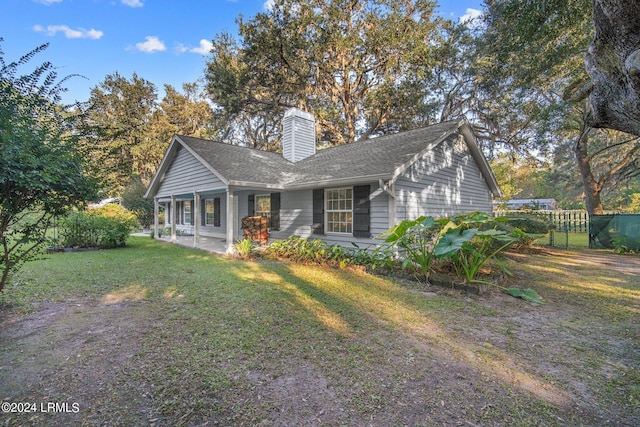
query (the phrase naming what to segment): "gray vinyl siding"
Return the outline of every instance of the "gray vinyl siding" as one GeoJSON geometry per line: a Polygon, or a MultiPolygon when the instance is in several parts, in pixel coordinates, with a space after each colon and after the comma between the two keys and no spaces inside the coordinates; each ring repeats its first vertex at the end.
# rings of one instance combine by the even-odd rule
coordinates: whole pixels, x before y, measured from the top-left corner
{"type": "Polygon", "coordinates": [[[177,151],[176,155],[163,178],[156,195],[158,197],[167,197],[173,194],[177,195],[182,194],[192,193],[199,190],[211,190],[215,188],[225,188],[224,183],[183,147],[179,147],[177,151]]]}
{"type": "MultiPolygon", "coordinates": [[[[366,247],[377,242],[373,239],[356,238],[351,235],[334,234],[316,235],[311,233],[312,216],[312,190],[298,190],[298,191],[281,192],[280,231],[273,231],[270,236],[273,239],[284,239],[291,235],[312,239],[319,238],[330,244],[339,244],[346,247],[353,247],[352,242],[362,247],[366,247]]],[[[374,238],[388,229],[388,196],[382,192],[378,192],[371,198],[370,213],[371,234],[374,238]]],[[[242,217],[247,214],[247,199],[246,195],[240,199],[243,208],[242,217]]],[[[370,192],[375,192],[378,188],[378,184],[370,184],[370,192]]]]}
{"type": "Polygon", "coordinates": [[[243,239],[243,233],[241,225],[242,218],[248,216],[248,195],[257,193],[254,191],[236,191],[233,196],[238,198],[238,213],[234,230],[237,239],[243,239]]]}
{"type": "Polygon", "coordinates": [[[475,211],[492,213],[492,196],[489,188],[462,138],[456,135],[452,135],[415,163],[398,178],[395,184],[396,200],[396,223],[406,219],[414,219],[422,215],[430,215],[436,217],[440,217],[475,211]]]}
{"type": "MultiPolygon", "coordinates": [[[[291,235],[307,238],[311,236],[312,210],[312,194],[311,190],[297,190],[299,191],[280,192],[280,201],[281,205],[280,214],[280,231],[271,231],[270,236],[273,239],[284,239],[291,235]]],[[[239,191],[234,194],[238,197],[238,219],[237,230],[239,230],[238,238],[242,238],[241,220],[248,215],[248,196],[251,194],[265,194],[265,191],[239,191]]]]}
{"type": "MultiPolygon", "coordinates": [[[[378,191],[376,195],[371,199],[370,211],[371,231],[372,236],[375,237],[383,233],[389,229],[389,197],[384,191],[378,191]]],[[[378,184],[372,184],[370,187],[372,192],[376,192],[378,188],[378,184]]]]}
{"type": "Polygon", "coordinates": [[[283,239],[291,235],[307,238],[311,237],[312,211],[312,190],[298,190],[298,191],[281,192],[280,227],[280,231],[275,231],[270,234],[277,239],[283,239]]]}

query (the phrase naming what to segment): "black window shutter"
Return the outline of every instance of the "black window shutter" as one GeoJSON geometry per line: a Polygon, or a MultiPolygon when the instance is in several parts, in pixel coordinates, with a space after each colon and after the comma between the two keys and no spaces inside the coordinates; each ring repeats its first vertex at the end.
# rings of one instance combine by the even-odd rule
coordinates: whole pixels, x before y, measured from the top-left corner
{"type": "Polygon", "coordinates": [[[190,225],[195,225],[195,201],[189,201],[190,209],[190,225]]]}
{"type": "Polygon", "coordinates": [[[214,206],[214,226],[219,227],[221,224],[221,211],[220,213],[221,199],[219,198],[214,198],[213,202],[214,206]]]}
{"type": "Polygon", "coordinates": [[[313,189],[313,201],[312,234],[324,234],[324,189],[313,189]]]}
{"type": "Polygon", "coordinates": [[[254,216],[255,214],[255,194],[254,196],[253,194],[248,196],[248,216],[254,216]]]}
{"type": "Polygon", "coordinates": [[[354,186],[353,193],[354,200],[353,211],[353,233],[354,237],[371,237],[370,228],[370,202],[369,198],[370,192],[370,188],[369,184],[364,186],[354,186]]]}
{"type": "Polygon", "coordinates": [[[204,226],[206,225],[206,201],[205,199],[201,199],[200,208],[200,213],[201,225],[204,226]]]}
{"type": "Polygon", "coordinates": [[[270,224],[271,230],[276,231],[280,231],[280,193],[270,193],[270,224]]]}

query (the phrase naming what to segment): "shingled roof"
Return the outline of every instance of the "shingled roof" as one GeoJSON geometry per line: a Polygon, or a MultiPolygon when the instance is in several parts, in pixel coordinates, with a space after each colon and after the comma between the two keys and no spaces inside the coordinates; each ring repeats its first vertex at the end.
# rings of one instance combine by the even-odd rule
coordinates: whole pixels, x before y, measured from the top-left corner
{"type": "Polygon", "coordinates": [[[315,154],[303,160],[293,163],[287,160],[280,154],[186,136],[176,135],[173,139],[185,147],[226,181],[228,185],[264,187],[287,189],[308,188],[312,186],[376,181],[380,179],[391,180],[427,151],[432,149],[451,135],[461,131],[461,127],[466,126],[467,130],[466,140],[471,152],[491,189],[496,195],[499,191],[494,176],[476,144],[467,121],[465,119],[445,122],[422,128],[360,141],[340,146],[318,150],[315,154]]]}

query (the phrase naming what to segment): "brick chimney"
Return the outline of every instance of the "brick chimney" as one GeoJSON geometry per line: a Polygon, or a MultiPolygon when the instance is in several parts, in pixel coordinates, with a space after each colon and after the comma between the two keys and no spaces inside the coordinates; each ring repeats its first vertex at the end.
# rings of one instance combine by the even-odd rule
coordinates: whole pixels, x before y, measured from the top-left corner
{"type": "Polygon", "coordinates": [[[285,112],[283,120],[283,137],[282,141],[283,147],[283,157],[288,160],[294,163],[315,154],[316,150],[315,120],[313,114],[292,108],[285,112]]]}

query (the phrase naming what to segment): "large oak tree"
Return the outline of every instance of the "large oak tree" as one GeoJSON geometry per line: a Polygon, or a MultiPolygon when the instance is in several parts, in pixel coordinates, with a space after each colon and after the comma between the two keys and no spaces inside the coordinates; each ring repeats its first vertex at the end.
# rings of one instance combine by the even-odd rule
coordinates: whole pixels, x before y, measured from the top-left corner
{"type": "Polygon", "coordinates": [[[405,125],[407,117],[419,115],[425,94],[424,80],[417,73],[416,64],[424,66],[436,61],[433,54],[442,21],[434,16],[434,3],[426,0],[275,0],[272,9],[249,20],[239,19],[239,41],[229,34],[220,34],[214,38],[212,53],[205,72],[208,94],[218,108],[218,113],[243,130],[253,146],[272,148],[282,110],[292,106],[314,112],[319,125],[321,142],[328,145],[349,143],[372,135],[396,131],[405,125]]]}
{"type": "Polygon", "coordinates": [[[585,65],[591,80],[586,86],[589,93],[590,115],[589,120],[592,127],[610,128],[640,136],[640,2],[636,0],[593,0],[593,19],[595,31],[594,37],[585,55],[585,65]]]}
{"type": "MultiPolygon", "coordinates": [[[[618,136],[610,132],[597,132],[593,130],[594,122],[593,107],[585,100],[594,86],[585,68],[584,55],[593,39],[593,6],[590,0],[550,0],[542,2],[533,2],[526,0],[487,0],[485,44],[483,63],[482,84],[492,89],[499,106],[507,99],[513,99],[509,109],[503,109],[496,116],[506,117],[516,112],[522,118],[519,133],[539,150],[550,152],[567,141],[571,141],[580,179],[583,184],[586,209],[591,213],[601,213],[603,209],[601,198],[602,190],[630,178],[639,158],[640,140],[632,137],[618,136]]],[[[509,119],[505,123],[512,124],[519,122],[509,119]]]]}

